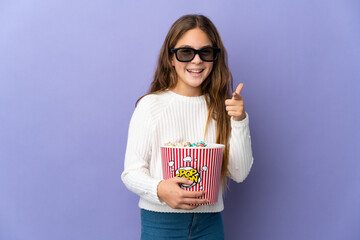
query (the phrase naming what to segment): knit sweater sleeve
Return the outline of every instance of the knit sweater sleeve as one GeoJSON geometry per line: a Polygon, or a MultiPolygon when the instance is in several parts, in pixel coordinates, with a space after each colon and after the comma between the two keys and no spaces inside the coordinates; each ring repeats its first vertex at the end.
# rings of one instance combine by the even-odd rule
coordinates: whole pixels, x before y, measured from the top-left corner
{"type": "Polygon", "coordinates": [[[132,116],[129,127],[127,144],[125,157],[124,170],[121,176],[122,180],[128,189],[143,198],[153,203],[162,204],[157,195],[157,186],[162,179],[156,179],[150,176],[149,166],[150,164],[152,141],[152,137],[155,129],[154,116],[151,110],[154,105],[156,104],[150,96],[145,96],[138,104],[132,116]]]}
{"type": "Polygon", "coordinates": [[[246,118],[241,121],[236,121],[231,118],[231,127],[232,127],[230,139],[230,143],[229,162],[228,167],[230,176],[233,180],[237,182],[241,182],[245,180],[249,173],[253,163],[253,160],[250,135],[249,120],[248,114],[246,112],[246,118]]]}

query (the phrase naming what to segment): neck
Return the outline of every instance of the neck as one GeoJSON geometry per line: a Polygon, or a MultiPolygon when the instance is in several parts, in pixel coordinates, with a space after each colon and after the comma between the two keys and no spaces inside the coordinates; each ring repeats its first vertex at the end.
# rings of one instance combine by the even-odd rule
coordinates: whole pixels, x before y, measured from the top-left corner
{"type": "Polygon", "coordinates": [[[190,97],[194,97],[201,96],[202,94],[201,88],[194,88],[188,89],[190,88],[184,88],[178,85],[176,86],[172,89],[171,90],[177,94],[190,97]]]}

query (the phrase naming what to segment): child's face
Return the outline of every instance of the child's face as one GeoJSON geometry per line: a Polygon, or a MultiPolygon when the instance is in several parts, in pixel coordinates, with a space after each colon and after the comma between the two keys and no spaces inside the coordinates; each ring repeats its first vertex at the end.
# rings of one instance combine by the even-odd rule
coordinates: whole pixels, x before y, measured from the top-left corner
{"type": "MultiPolygon", "coordinates": [[[[213,62],[206,62],[201,59],[197,53],[194,58],[194,59],[189,62],[179,62],[176,58],[174,53],[171,61],[173,66],[174,66],[177,74],[177,83],[173,91],[179,94],[187,96],[201,96],[201,85],[209,75],[211,71],[213,66],[213,62]]],[[[212,46],[211,40],[207,37],[206,33],[199,29],[200,28],[196,28],[188,31],[180,38],[174,48],[185,47],[190,47],[195,49],[199,49],[208,46],[212,46]]]]}

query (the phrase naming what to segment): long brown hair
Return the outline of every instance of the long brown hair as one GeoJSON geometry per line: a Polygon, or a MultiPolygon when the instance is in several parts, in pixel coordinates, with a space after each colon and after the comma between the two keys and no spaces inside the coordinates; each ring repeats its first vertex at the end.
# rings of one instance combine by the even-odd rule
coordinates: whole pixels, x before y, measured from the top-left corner
{"type": "Polygon", "coordinates": [[[233,83],[232,76],[227,63],[227,54],[219,34],[213,23],[206,17],[202,15],[185,15],[180,18],[173,24],[168,33],[162,46],[159,57],[158,62],[153,81],[147,94],[155,93],[159,93],[175,87],[177,83],[177,77],[176,72],[171,63],[172,54],[170,53],[170,49],[175,47],[178,40],[182,37],[184,33],[191,29],[198,28],[205,32],[215,48],[216,47],[221,49],[217,60],[214,62],[212,70],[207,79],[203,82],[201,87],[202,93],[209,95],[206,99],[208,111],[208,116],[206,126],[206,131],[209,121],[213,118],[216,122],[216,143],[225,145],[221,175],[222,183],[226,185],[226,176],[228,172],[229,150],[229,144],[228,142],[231,130],[230,118],[227,114],[225,107],[225,100],[230,97],[233,90],[233,83]]]}

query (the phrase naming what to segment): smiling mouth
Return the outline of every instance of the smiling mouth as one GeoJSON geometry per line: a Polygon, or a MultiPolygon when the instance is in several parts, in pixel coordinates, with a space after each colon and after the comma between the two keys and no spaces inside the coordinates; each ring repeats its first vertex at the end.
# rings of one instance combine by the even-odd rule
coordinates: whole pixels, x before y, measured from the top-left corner
{"type": "Polygon", "coordinates": [[[190,73],[200,73],[204,71],[204,69],[200,69],[194,70],[195,69],[190,70],[192,69],[188,69],[186,70],[190,73]]]}

